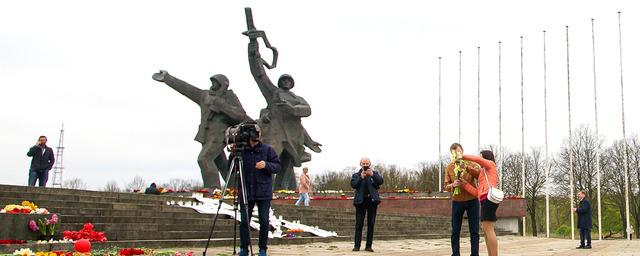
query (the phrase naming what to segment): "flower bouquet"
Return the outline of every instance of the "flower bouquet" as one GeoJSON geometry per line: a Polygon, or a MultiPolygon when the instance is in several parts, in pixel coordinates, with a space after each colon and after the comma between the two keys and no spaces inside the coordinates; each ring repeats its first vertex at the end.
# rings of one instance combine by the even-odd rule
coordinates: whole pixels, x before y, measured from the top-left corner
{"type": "Polygon", "coordinates": [[[44,218],[38,219],[37,222],[34,220],[30,220],[28,224],[29,229],[33,232],[39,231],[43,239],[41,240],[48,240],[52,238],[55,234],[56,227],[58,223],[58,218],[57,214],[53,214],[50,219],[44,218]]]}
{"type": "MultiPolygon", "coordinates": [[[[454,163],[454,173],[456,177],[456,179],[460,179],[464,172],[465,172],[467,164],[465,160],[462,160],[462,154],[460,151],[452,150],[451,149],[450,154],[451,162],[454,163]]],[[[455,187],[454,190],[453,195],[457,195],[461,193],[460,187],[455,187]]]]}

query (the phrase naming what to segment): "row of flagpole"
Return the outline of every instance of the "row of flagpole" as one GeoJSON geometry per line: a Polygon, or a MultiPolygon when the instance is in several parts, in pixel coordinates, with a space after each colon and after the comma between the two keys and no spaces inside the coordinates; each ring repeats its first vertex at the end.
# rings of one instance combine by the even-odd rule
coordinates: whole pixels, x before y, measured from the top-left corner
{"type": "MultiPolygon", "coordinates": [[[[597,141],[596,155],[598,222],[598,238],[602,240],[602,219],[600,153],[600,149],[598,117],[595,36],[594,19],[591,19],[593,75],[595,126],[597,141]]],[[[625,193],[626,229],[630,226],[629,206],[628,145],[626,139],[626,132],[624,98],[624,90],[622,56],[622,42],[621,13],[618,11],[618,27],[619,59],[621,98],[621,122],[623,136],[624,156],[623,162],[624,166],[625,193]]],[[[550,237],[550,221],[549,206],[550,182],[549,178],[550,166],[548,143],[547,96],[547,67],[546,44],[546,31],[543,32],[544,115],[545,171],[546,184],[545,188],[546,232],[546,238],[550,237]]],[[[574,188],[572,142],[571,105],[571,86],[569,44],[569,27],[565,26],[566,50],[567,98],[568,114],[568,128],[569,134],[567,147],[569,160],[570,204],[571,210],[574,208],[574,199],[575,193],[574,188]]],[[[498,155],[499,187],[503,189],[503,157],[502,132],[502,44],[499,40],[498,45],[498,94],[499,100],[498,155]]],[[[524,99],[524,77],[523,38],[521,35],[520,42],[521,128],[521,142],[522,168],[521,172],[522,184],[522,198],[526,196],[525,158],[524,99]]],[[[439,161],[438,174],[439,181],[438,186],[442,192],[442,173],[441,114],[442,57],[438,57],[438,156],[439,161]]],[[[478,120],[477,131],[477,149],[481,150],[480,115],[480,47],[477,46],[477,116],[478,120]]],[[[461,121],[462,56],[462,51],[459,51],[458,72],[458,140],[461,141],[461,121]]],[[[574,215],[571,211],[571,240],[575,240],[574,215]]],[[[523,226],[523,236],[526,235],[526,216],[522,218],[523,226]]],[[[630,232],[627,232],[627,239],[631,239],[630,232]]]]}

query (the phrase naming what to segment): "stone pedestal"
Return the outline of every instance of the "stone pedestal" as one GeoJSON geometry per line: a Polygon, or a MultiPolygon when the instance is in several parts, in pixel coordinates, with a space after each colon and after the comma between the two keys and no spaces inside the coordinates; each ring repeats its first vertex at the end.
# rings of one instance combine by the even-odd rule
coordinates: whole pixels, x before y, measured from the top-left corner
{"type": "MultiPolygon", "coordinates": [[[[33,232],[29,229],[28,224],[30,220],[35,220],[37,223],[37,219],[50,218],[52,214],[0,214],[0,239],[32,240],[38,240],[40,236],[40,231],[33,232]]],[[[58,228],[60,221],[60,217],[58,217],[58,228]]],[[[58,233],[58,230],[55,231],[58,233]]]]}

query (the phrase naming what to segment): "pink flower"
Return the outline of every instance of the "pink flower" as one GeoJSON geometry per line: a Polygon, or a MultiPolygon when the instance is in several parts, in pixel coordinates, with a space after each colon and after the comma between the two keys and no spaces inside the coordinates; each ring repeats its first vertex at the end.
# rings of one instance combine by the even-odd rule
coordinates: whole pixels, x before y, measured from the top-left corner
{"type": "Polygon", "coordinates": [[[28,224],[29,228],[32,232],[38,231],[39,230],[38,226],[34,220],[30,220],[28,224]]]}
{"type": "Polygon", "coordinates": [[[50,224],[57,224],[58,222],[58,218],[57,214],[53,214],[51,217],[50,222],[50,224]]]}

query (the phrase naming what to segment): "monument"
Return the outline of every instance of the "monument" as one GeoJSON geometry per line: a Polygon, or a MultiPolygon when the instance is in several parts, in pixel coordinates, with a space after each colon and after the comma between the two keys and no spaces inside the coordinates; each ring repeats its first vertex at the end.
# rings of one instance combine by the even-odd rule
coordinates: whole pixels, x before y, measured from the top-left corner
{"type": "MultiPolygon", "coordinates": [[[[305,151],[306,147],[317,153],[321,152],[320,144],[311,138],[301,123],[301,118],[311,116],[311,108],[305,100],[291,91],[294,86],[294,80],[291,75],[283,74],[275,86],[265,72],[265,67],[272,69],[277,66],[278,50],[269,43],[264,31],[257,30],[253,24],[251,8],[245,8],[248,30],[242,33],[250,38],[248,55],[250,70],[267,104],[266,108],[261,110],[258,123],[262,130],[261,137],[263,142],[272,145],[280,157],[282,168],[275,178],[273,188],[294,190],[297,186],[293,168],[300,167],[302,163],[311,160],[311,154],[305,151]],[[262,38],[266,47],[272,50],[273,58],[271,65],[260,56],[258,38],[262,38]]],[[[202,90],[172,76],[166,71],[162,70],[151,77],[156,81],[163,82],[199,105],[201,109],[201,122],[195,140],[202,143],[203,147],[198,157],[198,163],[200,167],[205,188],[220,188],[219,174],[226,178],[228,173],[227,166],[227,158],[223,151],[224,147],[224,132],[226,128],[251,119],[246,114],[240,102],[232,90],[228,90],[229,80],[223,75],[216,75],[211,77],[212,87],[208,90],[202,90]]]]}

